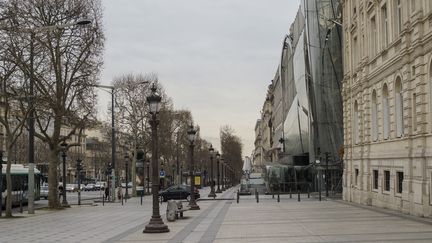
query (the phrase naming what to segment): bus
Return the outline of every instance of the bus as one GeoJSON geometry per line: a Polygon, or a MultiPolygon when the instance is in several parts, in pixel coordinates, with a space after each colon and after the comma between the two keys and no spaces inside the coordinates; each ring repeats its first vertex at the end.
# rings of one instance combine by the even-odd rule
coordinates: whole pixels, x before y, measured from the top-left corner
{"type": "MultiPolygon", "coordinates": [[[[28,174],[29,170],[28,167],[21,164],[12,164],[11,167],[12,194],[12,205],[20,205],[20,202],[24,204],[28,203],[28,174]]],[[[2,204],[4,208],[6,204],[6,198],[7,194],[6,187],[6,164],[3,164],[2,169],[2,188],[0,188],[2,195],[2,204]]],[[[34,170],[35,182],[35,191],[34,193],[35,197],[35,201],[40,199],[40,182],[41,174],[39,170],[35,168],[34,170]]]]}

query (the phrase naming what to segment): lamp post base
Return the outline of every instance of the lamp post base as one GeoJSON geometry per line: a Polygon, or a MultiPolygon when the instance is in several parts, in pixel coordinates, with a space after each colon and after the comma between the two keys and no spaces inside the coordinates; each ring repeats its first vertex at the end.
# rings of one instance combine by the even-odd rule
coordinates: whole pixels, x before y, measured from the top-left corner
{"type": "Polygon", "coordinates": [[[216,193],[222,193],[221,189],[219,187],[216,191],[216,193]]]}
{"type": "Polygon", "coordinates": [[[71,206],[66,202],[62,202],[61,205],[63,207],[69,208],[71,206]]]}
{"type": "Polygon", "coordinates": [[[189,205],[188,204],[190,210],[200,210],[200,207],[195,203],[197,202],[190,202],[189,205]]]}
{"type": "Polygon", "coordinates": [[[160,218],[156,218],[152,217],[149,223],[149,224],[146,225],[144,231],[143,229],[143,233],[162,233],[169,232],[168,226],[164,224],[163,220],[159,217],[160,218]]]}
{"type": "Polygon", "coordinates": [[[211,189],[211,191],[208,196],[208,197],[212,197],[215,198],[216,196],[215,191],[213,186],[211,189]]]}

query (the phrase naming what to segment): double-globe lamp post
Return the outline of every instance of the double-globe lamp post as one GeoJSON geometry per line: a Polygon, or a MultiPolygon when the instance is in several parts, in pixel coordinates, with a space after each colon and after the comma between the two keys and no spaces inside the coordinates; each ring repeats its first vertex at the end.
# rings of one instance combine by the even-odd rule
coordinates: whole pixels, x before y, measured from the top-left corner
{"type": "Polygon", "coordinates": [[[211,144],[209,149],[210,157],[210,184],[211,190],[208,196],[208,197],[212,197],[214,198],[216,197],[215,190],[214,186],[215,186],[214,180],[213,165],[213,161],[214,149],[211,144]]]}
{"type": "Polygon", "coordinates": [[[161,96],[157,94],[157,89],[154,83],[151,89],[151,95],[147,97],[147,101],[149,104],[149,112],[151,116],[150,122],[152,133],[152,197],[153,195],[152,204],[153,212],[149,223],[145,227],[142,233],[158,233],[169,232],[168,226],[164,224],[159,211],[159,199],[158,195],[159,187],[159,180],[158,151],[158,147],[157,126],[159,122],[157,118],[160,108],[161,96]]]}
{"type": "Polygon", "coordinates": [[[195,186],[194,165],[194,143],[196,139],[196,135],[197,131],[194,127],[193,124],[191,124],[188,131],[187,132],[187,136],[190,143],[189,148],[190,146],[190,178],[191,182],[190,193],[190,197],[189,206],[191,210],[198,210],[200,209],[198,205],[196,204],[195,195],[195,186]]]}

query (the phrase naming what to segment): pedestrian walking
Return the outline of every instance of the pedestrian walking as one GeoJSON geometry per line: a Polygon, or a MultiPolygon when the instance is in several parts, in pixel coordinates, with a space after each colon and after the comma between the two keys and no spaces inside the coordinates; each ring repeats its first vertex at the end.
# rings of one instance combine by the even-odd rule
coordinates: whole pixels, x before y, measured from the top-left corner
{"type": "Polygon", "coordinates": [[[122,196],[122,187],[120,186],[119,185],[117,193],[118,199],[119,200],[121,200],[122,196]]]}
{"type": "Polygon", "coordinates": [[[105,198],[107,198],[108,200],[109,194],[109,188],[107,185],[105,188],[105,198]]]}
{"type": "Polygon", "coordinates": [[[63,195],[64,191],[64,189],[62,185],[61,184],[58,188],[59,192],[59,201],[63,195]]]}

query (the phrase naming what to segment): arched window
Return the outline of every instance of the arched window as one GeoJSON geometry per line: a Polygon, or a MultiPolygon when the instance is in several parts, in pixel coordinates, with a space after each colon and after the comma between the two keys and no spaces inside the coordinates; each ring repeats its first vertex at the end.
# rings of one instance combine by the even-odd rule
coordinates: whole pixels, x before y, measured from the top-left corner
{"type": "Polygon", "coordinates": [[[355,144],[358,144],[360,141],[360,137],[359,124],[360,118],[359,109],[357,101],[355,101],[354,107],[353,126],[353,130],[354,140],[355,144]]]}
{"type": "Polygon", "coordinates": [[[389,106],[388,89],[387,84],[384,84],[382,92],[382,106],[383,124],[383,137],[384,139],[388,139],[389,137],[389,129],[390,125],[389,112],[389,106]]]}
{"type": "Polygon", "coordinates": [[[401,137],[404,135],[403,122],[403,104],[402,85],[401,79],[399,76],[396,78],[395,87],[395,110],[396,130],[396,137],[401,137]]]}
{"type": "Polygon", "coordinates": [[[377,141],[378,139],[378,106],[376,90],[373,90],[372,95],[371,113],[371,117],[372,121],[371,120],[372,137],[373,141],[377,141]]]}

